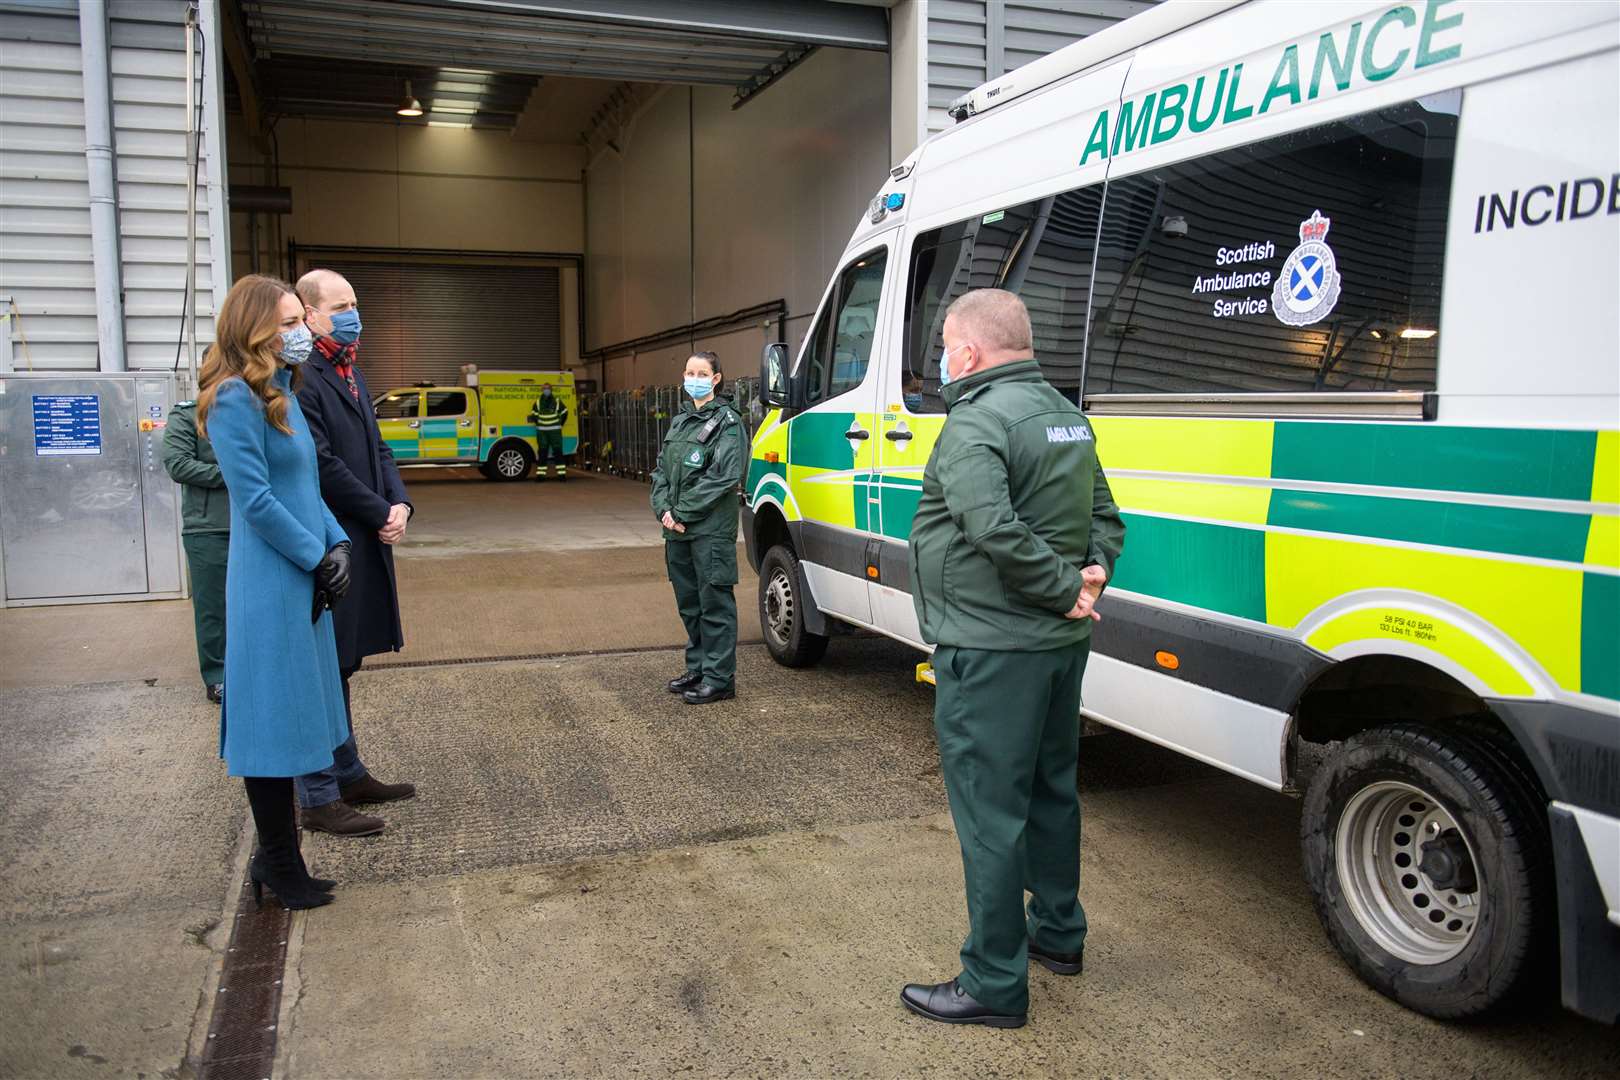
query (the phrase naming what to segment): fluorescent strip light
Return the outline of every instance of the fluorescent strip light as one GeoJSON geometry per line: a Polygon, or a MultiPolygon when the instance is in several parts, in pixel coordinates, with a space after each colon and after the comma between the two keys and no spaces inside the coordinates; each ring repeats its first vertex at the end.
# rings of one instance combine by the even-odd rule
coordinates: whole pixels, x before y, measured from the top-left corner
{"type": "Polygon", "coordinates": [[[1399,336],[1404,339],[1417,339],[1422,340],[1431,338],[1437,335],[1438,331],[1435,329],[1430,329],[1411,327],[1407,327],[1402,329],[1399,336]]]}

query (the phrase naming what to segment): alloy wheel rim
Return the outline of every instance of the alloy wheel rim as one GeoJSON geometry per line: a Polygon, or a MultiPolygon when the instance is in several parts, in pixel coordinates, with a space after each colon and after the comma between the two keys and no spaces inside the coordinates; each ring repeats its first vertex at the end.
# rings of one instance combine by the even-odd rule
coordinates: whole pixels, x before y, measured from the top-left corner
{"type": "Polygon", "coordinates": [[[1412,964],[1437,965],[1458,956],[1473,938],[1482,911],[1483,883],[1478,880],[1478,860],[1451,812],[1428,792],[1404,782],[1382,781],[1363,788],[1347,804],[1338,822],[1334,853],[1343,896],[1358,924],[1387,952],[1412,964]],[[1443,866],[1446,874],[1434,873],[1443,866]]]}
{"type": "Polygon", "coordinates": [[[503,475],[509,477],[519,475],[522,470],[522,455],[516,451],[509,450],[501,453],[497,458],[497,469],[503,475]]]}

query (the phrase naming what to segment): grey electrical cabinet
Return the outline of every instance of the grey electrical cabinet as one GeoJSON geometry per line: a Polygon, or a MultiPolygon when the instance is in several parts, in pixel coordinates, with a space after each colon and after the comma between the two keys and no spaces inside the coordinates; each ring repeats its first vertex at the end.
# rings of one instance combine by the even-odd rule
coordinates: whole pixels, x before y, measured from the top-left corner
{"type": "Polygon", "coordinates": [[[66,604],[184,597],[186,591],[181,549],[178,489],[162,467],[162,440],[178,381],[168,373],[0,374],[0,596],[6,606],[66,604]]]}

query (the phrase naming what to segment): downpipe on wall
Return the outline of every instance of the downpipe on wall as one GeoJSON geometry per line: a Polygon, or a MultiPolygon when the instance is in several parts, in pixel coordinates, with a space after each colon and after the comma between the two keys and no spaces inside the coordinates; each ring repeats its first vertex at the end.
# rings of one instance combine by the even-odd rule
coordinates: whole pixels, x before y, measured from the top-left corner
{"type": "Polygon", "coordinates": [[[114,131],[112,109],[111,71],[106,0],[80,0],[79,9],[86,147],[92,250],[95,283],[100,371],[117,372],[127,371],[124,332],[124,314],[114,131]]]}

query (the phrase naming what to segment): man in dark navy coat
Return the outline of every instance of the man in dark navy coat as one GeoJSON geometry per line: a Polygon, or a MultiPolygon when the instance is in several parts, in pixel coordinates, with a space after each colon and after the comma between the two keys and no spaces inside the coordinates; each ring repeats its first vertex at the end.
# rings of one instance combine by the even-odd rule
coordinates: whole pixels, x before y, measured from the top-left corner
{"type": "MultiPolygon", "coordinates": [[[[334,271],[317,269],[305,274],[295,286],[316,341],[297,394],[317,450],[322,497],[351,540],[351,587],[333,613],[345,704],[350,702],[350,679],[366,656],[399,650],[403,644],[391,547],[402,539],[413,511],[391,452],[381,436],[367,386],[356,362],[361,324],[353,286],[334,271]]],[[[382,819],[353,810],[353,805],[407,798],[415,794],[414,784],[383,784],[368,772],[355,745],[351,708],[349,741],[335,750],[332,768],[298,778],[297,786],[304,828],[348,836],[372,835],[384,830],[382,819]]]]}

